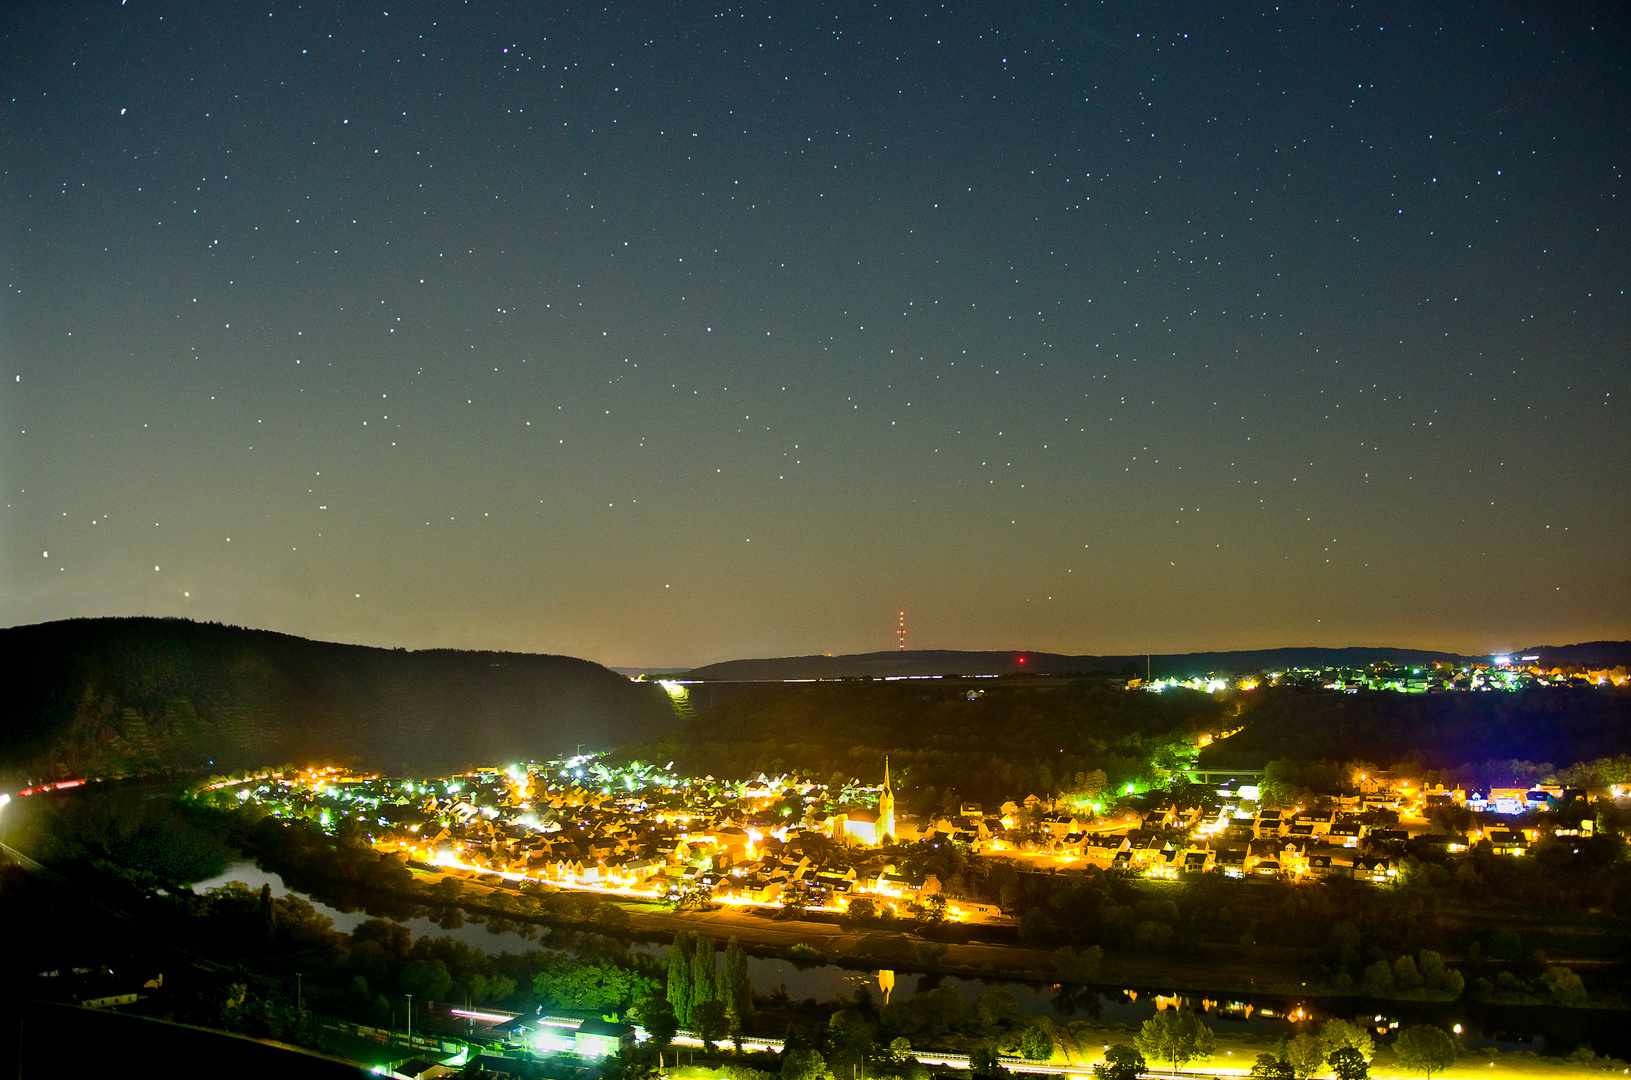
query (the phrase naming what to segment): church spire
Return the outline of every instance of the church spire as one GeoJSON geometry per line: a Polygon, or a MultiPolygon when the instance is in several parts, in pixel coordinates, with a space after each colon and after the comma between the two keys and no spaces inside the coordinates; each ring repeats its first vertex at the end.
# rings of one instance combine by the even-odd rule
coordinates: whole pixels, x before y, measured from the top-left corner
{"type": "Polygon", "coordinates": [[[896,830],[894,807],[895,799],[890,780],[889,761],[886,754],[884,781],[878,804],[878,834],[880,842],[884,836],[894,838],[896,830]]]}

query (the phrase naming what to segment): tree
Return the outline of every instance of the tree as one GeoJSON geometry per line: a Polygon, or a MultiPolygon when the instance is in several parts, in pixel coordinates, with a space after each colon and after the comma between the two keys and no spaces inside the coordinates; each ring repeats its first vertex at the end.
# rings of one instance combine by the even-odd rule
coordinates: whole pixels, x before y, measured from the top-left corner
{"type": "Polygon", "coordinates": [[[1169,1009],[1160,1011],[1145,1021],[1135,1036],[1135,1046],[1148,1059],[1170,1061],[1174,1070],[1191,1060],[1210,1056],[1216,1046],[1212,1031],[1192,1012],[1169,1009]]]}
{"type": "Polygon", "coordinates": [[[1367,1064],[1375,1055],[1374,1041],[1369,1031],[1346,1020],[1332,1019],[1323,1024],[1319,1032],[1319,1038],[1326,1058],[1334,1064],[1336,1051],[1346,1048],[1354,1050],[1367,1064]]]}
{"type": "Polygon", "coordinates": [[[1287,1062],[1291,1065],[1298,1080],[1306,1080],[1319,1070],[1326,1058],[1319,1039],[1313,1033],[1304,1032],[1291,1039],[1287,1047],[1287,1062]]]}
{"type": "Polygon", "coordinates": [[[639,1008],[641,1023],[651,1039],[659,1048],[664,1048],[671,1044],[680,1027],[668,998],[664,995],[655,993],[645,998],[639,1008]]]}
{"type": "Polygon", "coordinates": [[[439,959],[417,959],[404,966],[399,980],[404,991],[426,1001],[441,998],[452,988],[452,978],[445,963],[439,959]]]}
{"type": "Polygon", "coordinates": [[[701,912],[713,910],[712,895],[712,889],[706,886],[697,885],[687,889],[675,899],[673,909],[677,912],[701,912]]]}
{"type": "Polygon", "coordinates": [[[927,971],[932,972],[938,971],[949,949],[948,944],[937,942],[919,942],[914,945],[915,960],[927,971]]]}
{"type": "Polygon", "coordinates": [[[489,976],[474,971],[466,978],[466,985],[473,1002],[477,1004],[508,998],[515,990],[516,984],[513,979],[501,974],[489,976]]]}
{"type": "Polygon", "coordinates": [[[1001,1029],[1018,1018],[1020,1011],[1018,1000],[1012,992],[1003,987],[999,986],[985,991],[976,997],[973,1003],[973,1013],[980,1024],[989,1030],[1001,1029]]]}
{"type": "Polygon", "coordinates": [[[1546,991],[1548,1003],[1572,1007],[1584,1007],[1589,1004],[1589,996],[1579,976],[1566,966],[1556,965],[1549,965],[1542,974],[1539,981],[1546,991]]]}
{"type": "Polygon", "coordinates": [[[1294,1080],[1295,1070],[1291,1064],[1281,1060],[1273,1054],[1258,1054],[1249,1074],[1257,1080],[1294,1080]]]}
{"type": "Polygon", "coordinates": [[[262,921],[264,932],[269,941],[273,936],[276,926],[276,918],[270,884],[263,883],[259,896],[259,914],[262,921]]]}
{"type": "Polygon", "coordinates": [[[1090,983],[1099,980],[1103,953],[1102,946],[1093,945],[1079,951],[1068,946],[1056,949],[1053,954],[1055,969],[1061,982],[1074,983],[1090,983]]]}
{"type": "Polygon", "coordinates": [[[875,1047],[872,1032],[864,1017],[855,1009],[845,1009],[833,1013],[828,1024],[829,1063],[835,1067],[848,1066],[851,1073],[860,1062],[867,1060],[873,1055],[875,1047]]]}
{"type": "Polygon", "coordinates": [[[846,913],[849,918],[861,921],[871,920],[877,917],[878,911],[876,902],[869,897],[855,897],[848,901],[846,908],[846,913]]]}
{"type": "Polygon", "coordinates": [[[1368,1080],[1368,1061],[1356,1047],[1344,1045],[1326,1055],[1328,1061],[1339,1080],[1368,1080]]]}
{"type": "Polygon", "coordinates": [[[1051,1035],[1039,1026],[1029,1026],[1022,1031],[1020,1041],[1020,1051],[1022,1056],[1035,1060],[1047,1060],[1052,1057],[1054,1050],[1054,1041],[1051,1035]]]}
{"type": "Polygon", "coordinates": [[[1361,934],[1351,921],[1340,921],[1333,925],[1329,939],[1329,948],[1333,951],[1337,965],[1342,968],[1348,968],[1358,960],[1361,934]]]}
{"type": "Polygon", "coordinates": [[[701,1040],[706,1051],[713,1052],[715,1041],[727,1031],[727,1011],[724,1003],[715,998],[694,1006],[692,1013],[692,1026],[695,1033],[701,1040]]]}
{"type": "Polygon", "coordinates": [[[1019,920],[1019,934],[1022,940],[1028,943],[1045,943],[1054,939],[1055,928],[1044,907],[1037,905],[1027,909],[1019,920]]]}
{"type": "Polygon", "coordinates": [[[824,1080],[828,1075],[828,1068],[825,1060],[818,1050],[806,1048],[785,1050],[780,1071],[781,1080],[824,1080]]]}
{"type": "Polygon", "coordinates": [[[593,920],[599,932],[612,936],[616,936],[627,933],[631,920],[628,912],[618,905],[611,903],[603,903],[596,909],[593,920]]]}
{"type": "Polygon", "coordinates": [[[545,1003],[586,1012],[622,1011],[654,990],[655,984],[633,971],[610,964],[592,964],[567,959],[563,957],[534,975],[533,992],[545,1003]]]}
{"type": "Polygon", "coordinates": [[[1455,1045],[1450,1036],[1439,1027],[1428,1025],[1418,1025],[1402,1029],[1392,1045],[1394,1054],[1406,1069],[1423,1073],[1430,1080],[1432,1073],[1442,1071],[1452,1066],[1455,1059],[1455,1045]]]}
{"type": "Polygon", "coordinates": [[[697,940],[692,956],[691,1002],[692,1022],[696,1023],[695,1013],[709,1002],[716,999],[716,945],[712,938],[703,937],[697,940]]]}
{"type": "Polygon", "coordinates": [[[1093,1068],[1096,1080],[1135,1080],[1147,1070],[1147,1063],[1143,1054],[1133,1047],[1118,1045],[1107,1048],[1102,1060],[1094,1064],[1093,1068]]]}
{"type": "Polygon", "coordinates": [[[680,1027],[689,1025],[691,1008],[691,986],[692,938],[683,932],[677,932],[668,950],[668,971],[665,996],[680,1027]]]}
{"type": "Polygon", "coordinates": [[[750,1014],[752,1007],[752,983],[748,971],[747,956],[734,936],[729,939],[725,953],[723,967],[720,973],[717,994],[735,1018],[738,1027],[750,1014]]]}
{"type": "Polygon", "coordinates": [[[994,1076],[1004,1076],[1005,1072],[1000,1063],[998,1049],[991,1040],[983,1040],[970,1048],[970,1069],[975,1075],[983,1074],[994,1076]]]}

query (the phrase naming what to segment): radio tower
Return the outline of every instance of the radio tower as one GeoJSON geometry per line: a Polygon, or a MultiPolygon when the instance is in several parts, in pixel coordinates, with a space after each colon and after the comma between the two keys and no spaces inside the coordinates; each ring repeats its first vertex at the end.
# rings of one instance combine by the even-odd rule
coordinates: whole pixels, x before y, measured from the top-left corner
{"type": "Polygon", "coordinates": [[[899,650],[904,651],[906,646],[905,614],[902,610],[899,614],[899,620],[897,633],[899,650]]]}

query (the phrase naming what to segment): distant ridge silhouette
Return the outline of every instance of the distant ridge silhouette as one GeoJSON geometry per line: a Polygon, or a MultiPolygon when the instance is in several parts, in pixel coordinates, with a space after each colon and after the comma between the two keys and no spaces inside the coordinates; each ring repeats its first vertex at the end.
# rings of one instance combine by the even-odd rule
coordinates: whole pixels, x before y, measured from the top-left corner
{"type": "MultiPolygon", "coordinates": [[[[877,678],[946,675],[1003,675],[1024,673],[1054,675],[1121,675],[1131,664],[1139,676],[1145,675],[1146,654],[1074,655],[1024,651],[885,650],[872,653],[731,660],[691,669],[683,677],[711,681],[780,681],[806,679],[877,678]]],[[[1360,667],[1383,661],[1407,666],[1442,661],[1459,663],[1487,662],[1491,655],[1472,656],[1432,650],[1358,646],[1345,648],[1291,647],[1257,650],[1149,655],[1149,672],[1156,677],[1191,677],[1210,673],[1242,673],[1298,667],[1360,667]]],[[[1596,667],[1631,663],[1631,641],[1602,641],[1563,646],[1539,646],[1521,650],[1519,655],[1540,655],[1544,664],[1578,664],[1596,667]]]]}

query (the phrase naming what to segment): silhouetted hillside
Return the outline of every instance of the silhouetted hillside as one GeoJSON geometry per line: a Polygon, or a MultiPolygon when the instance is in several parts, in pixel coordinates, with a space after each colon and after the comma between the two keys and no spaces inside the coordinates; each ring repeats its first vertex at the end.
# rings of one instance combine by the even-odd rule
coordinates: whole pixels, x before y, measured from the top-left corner
{"type": "Polygon", "coordinates": [[[0,662],[7,708],[0,726],[0,771],[16,776],[79,776],[214,764],[223,769],[296,761],[351,759],[367,767],[447,770],[473,763],[496,763],[570,753],[578,743],[597,749],[662,734],[673,719],[661,690],[633,683],[589,661],[557,656],[442,650],[412,652],[318,642],[282,634],[173,619],[74,620],[0,630],[0,662]]]}
{"type": "Polygon", "coordinates": [[[1549,668],[1556,666],[1577,666],[1587,668],[1611,668],[1617,666],[1631,666],[1631,641],[1598,641],[1559,646],[1534,646],[1521,650],[1516,656],[1538,656],[1540,665],[1549,668]]]}
{"type": "Polygon", "coordinates": [[[1287,758],[1299,762],[1365,760],[1384,766],[1411,759],[1436,769],[1495,760],[1523,760],[1563,765],[1631,752],[1631,690],[1608,688],[1540,688],[1516,692],[1407,694],[1385,691],[1348,693],[1277,688],[1239,695],[1241,732],[1204,750],[1201,764],[1216,768],[1260,767],[1269,760],[1287,758]]]}
{"type": "Polygon", "coordinates": [[[1370,647],[1332,648],[1296,647],[1261,650],[1181,654],[1075,656],[1042,652],[1010,651],[901,650],[834,656],[819,655],[796,657],[734,660],[695,668],[685,678],[727,681],[770,681],[927,675],[1058,674],[1146,673],[1146,664],[1153,675],[1191,677],[1212,672],[1248,672],[1299,667],[1360,667],[1379,662],[1418,666],[1438,659],[1462,662],[1471,659],[1457,654],[1409,649],[1370,647]]]}

